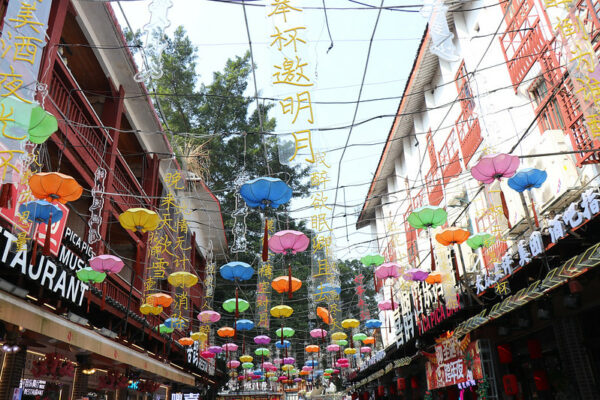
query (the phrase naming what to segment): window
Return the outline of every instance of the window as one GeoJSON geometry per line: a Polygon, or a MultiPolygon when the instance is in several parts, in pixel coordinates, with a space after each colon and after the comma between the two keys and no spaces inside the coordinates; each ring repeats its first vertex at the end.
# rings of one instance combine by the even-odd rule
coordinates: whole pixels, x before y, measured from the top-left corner
{"type": "Polygon", "coordinates": [[[440,164],[444,185],[447,185],[449,181],[460,173],[461,167],[459,162],[458,145],[457,136],[454,129],[452,129],[439,154],[440,164]]]}
{"type": "Polygon", "coordinates": [[[408,261],[411,266],[416,266],[417,261],[418,257],[417,236],[416,230],[408,223],[408,217],[413,210],[411,206],[407,211],[404,216],[404,226],[406,237],[407,251],[408,261]]]}

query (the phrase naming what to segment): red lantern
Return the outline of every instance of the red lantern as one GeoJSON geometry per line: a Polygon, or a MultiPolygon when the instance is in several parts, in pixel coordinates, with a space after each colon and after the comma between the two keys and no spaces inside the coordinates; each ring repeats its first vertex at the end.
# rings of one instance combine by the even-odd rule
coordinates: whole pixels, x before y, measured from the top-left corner
{"type": "Polygon", "coordinates": [[[518,387],[517,377],[513,374],[507,374],[509,375],[504,375],[502,379],[505,393],[509,396],[513,396],[517,395],[519,390],[518,387]]]}
{"type": "Polygon", "coordinates": [[[545,391],[549,390],[549,384],[546,372],[543,370],[537,370],[533,372],[534,380],[534,381],[536,388],[537,391],[545,391]]]}
{"type": "Polygon", "coordinates": [[[542,358],[542,351],[540,342],[538,340],[532,339],[534,340],[528,340],[527,344],[530,357],[533,360],[542,358]]]}
{"type": "Polygon", "coordinates": [[[512,351],[511,353],[510,345],[506,344],[501,344],[503,345],[498,345],[497,348],[499,358],[499,362],[502,364],[508,364],[512,362],[512,351]]]}
{"type": "Polygon", "coordinates": [[[385,394],[385,387],[383,385],[379,385],[377,389],[377,392],[378,396],[383,397],[385,394]]]}
{"type": "Polygon", "coordinates": [[[417,389],[419,386],[418,381],[416,377],[412,377],[411,380],[411,388],[413,389],[417,389]]]}
{"type": "Polygon", "coordinates": [[[404,378],[397,378],[397,389],[398,391],[402,391],[406,390],[406,379],[404,378]]]}

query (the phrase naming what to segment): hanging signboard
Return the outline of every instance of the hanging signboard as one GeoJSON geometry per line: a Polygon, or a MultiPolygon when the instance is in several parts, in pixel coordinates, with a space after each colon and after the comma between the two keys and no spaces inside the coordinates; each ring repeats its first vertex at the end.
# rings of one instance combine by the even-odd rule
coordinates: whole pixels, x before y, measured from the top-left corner
{"type": "Polygon", "coordinates": [[[463,353],[460,348],[457,339],[453,337],[440,343],[435,346],[436,356],[435,355],[436,363],[430,362],[426,362],[426,370],[428,390],[432,390],[454,385],[464,384],[469,381],[477,380],[483,378],[478,341],[471,342],[463,353]]]}

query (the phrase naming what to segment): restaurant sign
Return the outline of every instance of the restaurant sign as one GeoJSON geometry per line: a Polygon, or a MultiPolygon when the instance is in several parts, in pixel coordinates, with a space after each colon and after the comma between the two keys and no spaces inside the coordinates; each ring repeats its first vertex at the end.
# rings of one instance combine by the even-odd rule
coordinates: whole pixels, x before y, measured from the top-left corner
{"type": "Polygon", "coordinates": [[[464,352],[460,349],[457,339],[454,336],[435,345],[435,358],[436,362],[428,361],[426,367],[428,390],[433,390],[453,385],[462,385],[467,382],[480,379],[483,377],[478,341],[469,343],[464,352]]]}

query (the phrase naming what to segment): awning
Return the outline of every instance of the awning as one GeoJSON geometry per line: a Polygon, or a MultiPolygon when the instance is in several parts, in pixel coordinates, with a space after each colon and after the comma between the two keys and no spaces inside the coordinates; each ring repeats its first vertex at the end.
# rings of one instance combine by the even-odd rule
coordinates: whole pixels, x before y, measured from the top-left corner
{"type": "Polygon", "coordinates": [[[136,351],[113,341],[97,333],[87,329],[68,320],[39,308],[23,300],[0,291],[0,319],[7,322],[55,339],[128,365],[132,366],[175,382],[190,385],[195,385],[195,378],[191,375],[136,351]]]}

